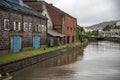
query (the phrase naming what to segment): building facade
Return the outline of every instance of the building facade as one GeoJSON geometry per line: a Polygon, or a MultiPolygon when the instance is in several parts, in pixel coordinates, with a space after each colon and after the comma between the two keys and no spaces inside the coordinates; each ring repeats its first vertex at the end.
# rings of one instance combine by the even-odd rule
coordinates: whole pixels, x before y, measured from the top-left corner
{"type": "Polygon", "coordinates": [[[51,4],[49,4],[43,1],[35,0],[30,1],[32,0],[24,0],[25,3],[32,7],[39,12],[44,15],[48,17],[48,35],[54,36],[54,37],[56,36],[52,35],[50,35],[56,32],[57,33],[58,33],[58,36],[55,37],[60,37],[59,38],[58,40],[63,42],[66,43],[71,43],[75,41],[76,41],[75,33],[75,29],[77,25],[77,21],[76,18],[75,18],[61,10],[55,7],[51,4]],[[60,36],[63,35],[63,37],[60,36]],[[54,30],[55,32],[53,32],[54,30]],[[52,33],[49,33],[50,32],[52,33]],[[62,35],[59,35],[60,34],[62,35]]]}
{"type": "Polygon", "coordinates": [[[22,0],[1,0],[0,3],[0,53],[3,53],[1,55],[8,53],[14,52],[15,53],[25,50],[33,49],[37,49],[40,48],[41,45],[46,45],[46,39],[47,31],[46,33],[47,22],[47,18],[39,14],[31,8],[23,3],[22,0]]]}

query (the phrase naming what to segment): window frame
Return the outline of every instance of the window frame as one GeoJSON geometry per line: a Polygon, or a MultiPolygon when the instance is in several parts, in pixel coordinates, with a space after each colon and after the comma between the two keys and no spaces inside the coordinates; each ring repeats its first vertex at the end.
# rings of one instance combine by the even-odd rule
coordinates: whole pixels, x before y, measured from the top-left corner
{"type": "Polygon", "coordinates": [[[40,23],[38,26],[38,32],[42,32],[42,25],[40,23]]]}
{"type": "Polygon", "coordinates": [[[10,24],[9,19],[4,19],[4,30],[10,30],[10,24]],[[8,21],[8,26],[7,24],[8,21]]]}
{"type": "Polygon", "coordinates": [[[29,32],[33,32],[33,28],[32,23],[29,23],[29,32]]]}
{"type": "Polygon", "coordinates": [[[21,23],[19,22],[14,21],[13,24],[14,22],[14,31],[20,31],[21,29],[21,23]]]}
{"type": "Polygon", "coordinates": [[[24,32],[28,32],[28,23],[26,22],[24,22],[24,26],[23,30],[24,32]]]}

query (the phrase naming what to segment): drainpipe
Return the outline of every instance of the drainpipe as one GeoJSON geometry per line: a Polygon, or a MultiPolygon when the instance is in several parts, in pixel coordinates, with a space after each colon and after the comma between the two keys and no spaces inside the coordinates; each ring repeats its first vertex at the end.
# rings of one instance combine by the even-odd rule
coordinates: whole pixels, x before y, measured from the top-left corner
{"type": "MultiPolygon", "coordinates": [[[[9,46],[8,53],[10,53],[11,49],[11,43],[10,34],[10,30],[8,31],[9,41],[9,46]]],[[[10,10],[8,11],[9,15],[8,13],[9,21],[9,27],[11,30],[10,20],[11,22],[10,17],[10,10]]]]}

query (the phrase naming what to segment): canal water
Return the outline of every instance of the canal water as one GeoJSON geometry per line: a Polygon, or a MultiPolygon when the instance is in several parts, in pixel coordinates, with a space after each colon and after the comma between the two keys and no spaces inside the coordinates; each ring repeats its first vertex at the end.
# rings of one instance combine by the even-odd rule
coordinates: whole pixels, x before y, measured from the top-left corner
{"type": "Polygon", "coordinates": [[[41,62],[37,64],[21,70],[14,73],[13,74],[14,80],[120,80],[120,44],[112,42],[106,41],[102,41],[98,42],[92,42],[82,51],[81,52],[77,51],[74,53],[68,53],[51,59],[41,62]]]}

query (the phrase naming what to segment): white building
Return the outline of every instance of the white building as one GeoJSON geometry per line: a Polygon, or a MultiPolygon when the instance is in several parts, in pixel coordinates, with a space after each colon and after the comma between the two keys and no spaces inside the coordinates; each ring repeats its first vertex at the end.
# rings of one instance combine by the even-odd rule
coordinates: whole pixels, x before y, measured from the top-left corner
{"type": "Polygon", "coordinates": [[[103,37],[120,37],[120,29],[112,29],[109,31],[104,31],[100,33],[103,37]]]}
{"type": "Polygon", "coordinates": [[[120,26],[120,21],[118,22],[116,22],[116,26],[120,26]]]}

